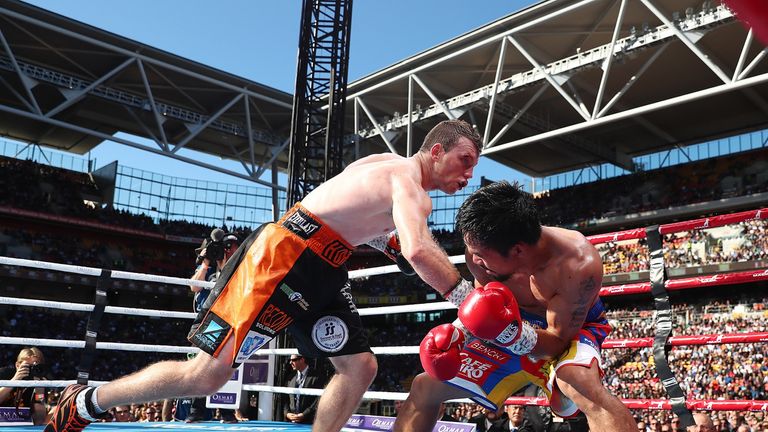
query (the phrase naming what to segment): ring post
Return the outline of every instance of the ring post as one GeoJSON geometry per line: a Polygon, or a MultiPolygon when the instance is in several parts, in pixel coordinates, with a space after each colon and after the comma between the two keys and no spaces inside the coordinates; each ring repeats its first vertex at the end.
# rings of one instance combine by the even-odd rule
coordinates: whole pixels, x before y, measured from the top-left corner
{"type": "Polygon", "coordinates": [[[686,398],[674,374],[669,366],[667,358],[668,350],[668,342],[672,328],[672,312],[666,286],[666,270],[664,262],[662,238],[657,224],[646,228],[646,236],[650,258],[650,272],[651,292],[654,298],[657,314],[655,334],[653,345],[653,352],[656,372],[670,398],[671,409],[679,418],[682,426],[687,427],[695,424],[691,413],[686,404],[686,398]]]}
{"type": "Polygon", "coordinates": [[[111,270],[103,270],[97,282],[94,303],[94,308],[89,317],[86,328],[85,339],[85,346],[81,356],[80,362],[77,373],[77,384],[87,385],[90,377],[90,373],[93,361],[96,351],[96,345],[100,324],[107,302],[107,289],[112,286],[111,270]]]}

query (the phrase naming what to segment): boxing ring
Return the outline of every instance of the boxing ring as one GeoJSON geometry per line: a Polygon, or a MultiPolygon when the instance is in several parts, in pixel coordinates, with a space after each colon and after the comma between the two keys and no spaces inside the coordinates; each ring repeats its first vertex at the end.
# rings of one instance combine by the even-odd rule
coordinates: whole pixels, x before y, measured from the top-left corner
{"type": "MultiPolygon", "coordinates": [[[[667,294],[671,291],[768,281],[768,268],[701,276],[667,279],[661,246],[661,235],[718,227],[753,220],[768,219],[767,208],[598,235],[587,237],[593,245],[626,240],[645,239],[649,245],[650,263],[650,281],[603,286],[600,293],[601,297],[639,294],[652,294],[656,307],[656,336],[627,339],[606,339],[602,349],[652,348],[659,378],[671,398],[665,399],[621,399],[631,409],[654,410],[671,410],[682,418],[691,410],[716,411],[768,411],[768,400],[708,400],[687,399],[681,391],[674,372],[668,369],[666,359],[668,348],[685,346],[760,343],[768,343],[768,332],[759,332],[701,335],[671,336],[671,311],[667,294]]],[[[228,425],[211,422],[187,424],[178,422],[120,423],[94,423],[88,430],[132,432],[158,430],[214,431],[218,430],[259,431],[307,431],[310,427],[265,420],[228,425]]],[[[107,342],[98,341],[98,329],[88,328],[84,340],[65,340],[24,337],[0,337],[0,344],[81,349],[174,353],[193,353],[199,351],[196,347],[107,342]]],[[[0,304],[86,312],[92,317],[103,314],[117,314],[149,317],[194,319],[194,313],[106,306],[106,296],[100,299],[98,285],[95,304],[74,303],[7,297],[0,297],[0,304]]],[[[24,267],[107,278],[180,285],[214,286],[208,282],[137,273],[117,271],[6,257],[0,257],[0,265],[24,267]]],[[[360,316],[437,311],[456,308],[447,301],[409,305],[359,308],[360,316]]],[[[323,389],[302,389],[260,384],[243,384],[242,390],[272,393],[320,395],[323,389]]],[[[62,387],[74,383],[74,380],[28,381],[0,380],[0,386],[23,387],[62,387]]],[[[395,264],[381,267],[349,271],[352,279],[400,272],[395,264]]],[[[376,355],[415,355],[420,350],[418,346],[372,347],[376,355]]],[[[258,350],[257,355],[268,355],[273,367],[279,357],[297,353],[296,348],[274,348],[274,340],[268,347],[258,350]]],[[[370,391],[365,393],[364,400],[404,400],[408,393],[370,391]]],[[[389,430],[391,422],[379,422],[379,428],[364,428],[365,419],[353,417],[345,430],[389,430]]],[[[510,397],[506,404],[548,406],[546,398],[510,397]]],[[[13,425],[13,431],[39,431],[41,427],[13,425]]],[[[88,380],[88,371],[80,371],[78,377],[81,382],[88,380]]],[[[464,256],[450,258],[454,264],[464,263],[464,256]]],[[[7,425],[0,423],[0,429],[7,425]]],[[[91,384],[101,384],[91,380],[91,384]]]]}

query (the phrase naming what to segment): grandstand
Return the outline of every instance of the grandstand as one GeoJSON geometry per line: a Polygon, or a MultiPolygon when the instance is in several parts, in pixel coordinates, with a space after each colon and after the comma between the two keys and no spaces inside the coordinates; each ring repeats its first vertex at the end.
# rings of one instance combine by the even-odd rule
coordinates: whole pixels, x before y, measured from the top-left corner
{"type": "MultiPolygon", "coordinates": [[[[758,48],[745,43],[746,31],[715,1],[651,1],[674,26],[659,20],[653,9],[634,4],[624,14],[620,38],[610,35],[619,18],[616,2],[596,1],[584,6],[569,0],[541,2],[348,85],[351,101],[367,117],[355,131],[362,154],[391,149],[412,154],[414,139],[444,117],[470,118],[485,135],[487,156],[532,175],[528,190],[534,194],[546,224],[575,229],[590,235],[764,208],[768,202],[768,156],[765,113],[752,107],[765,105],[767,69],[758,48]],[[614,75],[602,85],[597,69],[609,48],[615,52],[614,75]],[[599,98],[590,111],[574,96],[606,93],[620,96],[618,105],[599,98]],[[658,76],[682,69],[693,71],[661,85],[658,76]],[[438,99],[431,90],[439,81],[453,83],[438,99]],[[718,65],[700,59],[701,51],[721,54],[718,65]],[[415,83],[422,93],[392,100],[415,83]],[[698,32],[704,33],[693,48],[683,39],[698,32]],[[734,78],[728,87],[718,80],[725,69],[734,78]],[[552,84],[553,78],[575,77],[566,86],[552,84]],[[557,35],[566,21],[574,31],[557,35]],[[650,77],[634,85],[633,74],[650,77]]],[[[0,166],[0,182],[6,191],[0,198],[0,256],[5,257],[186,278],[193,272],[194,249],[215,226],[245,234],[286,208],[280,185],[264,182],[252,188],[174,178],[112,163],[98,168],[60,149],[79,152],[112,135],[90,129],[146,134],[138,125],[109,117],[116,105],[133,103],[103,81],[100,92],[86,91],[76,113],[52,126],[48,143],[32,136],[35,127],[47,121],[24,112],[9,94],[0,93],[4,122],[18,124],[8,135],[57,149],[28,154],[16,143],[4,143],[0,166]],[[99,121],[77,115],[101,109],[108,105],[99,121]]],[[[768,343],[676,346],[668,354],[687,398],[768,401],[768,343]]],[[[768,225],[764,216],[702,230],[689,229],[663,235],[663,255],[668,277],[679,278],[768,269],[768,225]]],[[[671,292],[674,336],[768,332],[767,281],[671,292]]],[[[0,264],[0,297],[91,303],[98,277],[0,264]]],[[[0,304],[0,336],[80,341],[85,331],[86,313],[0,304]],[[64,329],[59,322],[77,323],[64,329]]],[[[648,347],[604,351],[609,371],[604,380],[614,393],[625,399],[666,399],[666,393],[654,367],[653,349],[648,347]]],[[[0,6],[0,15],[23,26],[43,27],[54,35],[62,29],[74,34],[62,43],[92,43],[114,56],[130,56],[124,39],[68,19],[12,0],[0,6]]],[[[356,305],[366,307],[436,303],[434,292],[418,278],[386,273],[352,280],[356,305]]],[[[193,298],[187,287],[163,282],[115,280],[107,293],[109,306],[189,312],[193,298]]],[[[453,309],[363,317],[373,346],[417,345],[430,327],[456,318],[453,309]]],[[[649,246],[643,237],[599,244],[606,287],[649,280],[649,246]]],[[[98,337],[106,342],[185,344],[188,320],[129,317],[114,318],[98,337]]],[[[623,297],[604,297],[614,329],[611,339],[654,337],[657,309],[649,295],[636,294],[623,297]]],[[[185,87],[216,85],[236,95],[239,78],[148,48],[145,60],[174,71],[185,87]]],[[[206,126],[241,139],[233,152],[222,153],[212,142],[213,131],[189,136],[183,145],[232,158],[250,145],[262,150],[282,145],[284,137],[263,133],[251,144],[240,130],[249,120],[223,118],[206,126]]],[[[476,184],[456,196],[433,195],[435,206],[430,222],[435,236],[451,255],[463,255],[463,244],[453,231],[453,214],[476,184]]],[[[415,356],[379,356],[380,373],[370,389],[376,391],[406,391],[420,366],[415,356]]],[[[108,381],[161,358],[179,358],[179,354],[110,352],[100,355],[90,377],[108,381]]],[[[277,122],[288,123],[289,96],[260,85],[259,92],[246,94],[277,122]]],[[[80,358],[75,349],[47,348],[51,379],[71,378],[80,358]]],[[[740,423],[766,428],[766,408],[715,413],[724,430],[735,430],[740,423]]],[[[175,115],[178,129],[197,115],[216,117],[215,104],[197,103],[203,114],[183,110],[172,94],[157,95],[175,115]]],[[[66,71],[66,64],[43,64],[38,52],[13,50],[25,66],[47,76],[66,71]]],[[[389,263],[372,248],[360,247],[350,261],[349,268],[357,271],[389,263]]],[[[634,414],[647,424],[672,427],[674,417],[667,411],[639,409],[634,414]]],[[[391,400],[364,405],[371,414],[393,414],[391,400]]],[[[285,169],[285,157],[251,166],[254,173],[268,167],[285,169]]],[[[465,421],[477,408],[459,403],[451,408],[465,421]]],[[[2,352],[0,364],[12,364],[16,348],[2,352]]],[[[31,42],[10,31],[6,35],[11,45],[31,42]]],[[[3,56],[0,76],[16,73],[3,56]]],[[[285,371],[275,371],[279,383],[285,371]]]]}

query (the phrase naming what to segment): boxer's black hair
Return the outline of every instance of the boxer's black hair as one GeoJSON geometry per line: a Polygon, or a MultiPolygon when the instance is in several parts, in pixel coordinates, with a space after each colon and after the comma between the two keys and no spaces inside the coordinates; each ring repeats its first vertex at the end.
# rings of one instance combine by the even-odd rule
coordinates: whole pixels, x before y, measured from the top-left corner
{"type": "Polygon", "coordinates": [[[535,244],[541,236],[541,226],[538,211],[531,195],[521,190],[519,183],[511,184],[506,181],[499,181],[480,188],[468,197],[459,209],[456,218],[456,230],[461,233],[464,239],[474,244],[491,248],[506,257],[511,248],[519,243],[535,244]]]}

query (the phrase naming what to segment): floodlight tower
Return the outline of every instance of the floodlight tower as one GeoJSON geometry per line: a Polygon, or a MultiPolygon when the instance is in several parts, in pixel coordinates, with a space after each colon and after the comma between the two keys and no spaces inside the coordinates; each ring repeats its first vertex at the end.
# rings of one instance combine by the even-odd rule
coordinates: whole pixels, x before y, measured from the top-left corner
{"type": "Polygon", "coordinates": [[[299,47],[290,139],[289,160],[288,206],[293,205],[321,183],[341,171],[342,165],[345,105],[352,10],[352,0],[304,0],[301,21],[299,47]]]}

